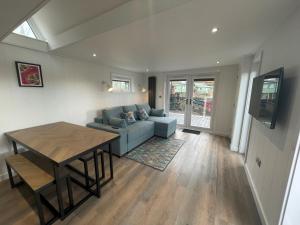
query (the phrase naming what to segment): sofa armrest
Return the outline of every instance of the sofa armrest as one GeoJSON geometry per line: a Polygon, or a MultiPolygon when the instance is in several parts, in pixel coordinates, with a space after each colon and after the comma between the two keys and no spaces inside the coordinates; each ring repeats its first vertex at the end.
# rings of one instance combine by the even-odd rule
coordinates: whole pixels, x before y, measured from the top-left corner
{"type": "Polygon", "coordinates": [[[99,116],[95,118],[94,121],[96,123],[103,123],[103,118],[99,116]]]}
{"type": "Polygon", "coordinates": [[[114,128],[110,125],[99,123],[91,122],[93,123],[88,123],[87,126],[88,127],[102,130],[110,132],[116,133],[120,135],[128,134],[127,133],[127,132],[126,128],[117,128],[119,129],[114,128]]]}
{"type": "MultiPolygon", "coordinates": [[[[112,152],[117,155],[120,156],[124,155],[128,150],[127,129],[125,128],[120,128],[116,129],[109,125],[98,123],[92,122],[94,123],[88,123],[87,126],[88,127],[96,129],[103,130],[108,132],[112,132],[120,135],[120,138],[113,142],[112,145],[112,152]]],[[[108,150],[108,146],[104,146],[103,149],[104,150],[108,150]]]]}

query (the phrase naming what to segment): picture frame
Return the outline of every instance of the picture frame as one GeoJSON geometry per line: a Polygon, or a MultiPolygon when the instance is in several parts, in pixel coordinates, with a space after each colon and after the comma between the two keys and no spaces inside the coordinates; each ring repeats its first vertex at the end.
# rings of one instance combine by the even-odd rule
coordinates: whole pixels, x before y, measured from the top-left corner
{"type": "Polygon", "coordinates": [[[18,82],[20,87],[44,87],[42,74],[41,65],[37,64],[29,63],[25,62],[15,61],[15,64],[17,72],[18,82]]]}

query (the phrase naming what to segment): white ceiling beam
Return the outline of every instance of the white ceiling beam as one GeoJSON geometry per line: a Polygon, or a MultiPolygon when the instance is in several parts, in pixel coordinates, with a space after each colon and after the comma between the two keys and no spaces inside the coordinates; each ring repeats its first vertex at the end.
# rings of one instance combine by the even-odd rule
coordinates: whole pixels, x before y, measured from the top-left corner
{"type": "Polygon", "coordinates": [[[190,2],[192,0],[132,0],[127,3],[120,6],[104,14],[89,21],[71,28],[53,37],[47,37],[49,44],[51,50],[53,50],[70,45],[81,40],[109,31],[116,28],[150,16],[186,3],[190,2]]]}

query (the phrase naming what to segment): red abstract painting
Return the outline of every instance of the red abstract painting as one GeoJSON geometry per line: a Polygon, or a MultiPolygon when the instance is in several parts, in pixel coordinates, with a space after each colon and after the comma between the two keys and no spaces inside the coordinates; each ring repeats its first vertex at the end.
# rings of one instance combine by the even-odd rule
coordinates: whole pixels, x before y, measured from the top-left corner
{"type": "Polygon", "coordinates": [[[22,62],[16,62],[16,67],[18,76],[19,86],[24,87],[43,87],[43,82],[42,75],[41,66],[37,64],[26,63],[22,62]]]}

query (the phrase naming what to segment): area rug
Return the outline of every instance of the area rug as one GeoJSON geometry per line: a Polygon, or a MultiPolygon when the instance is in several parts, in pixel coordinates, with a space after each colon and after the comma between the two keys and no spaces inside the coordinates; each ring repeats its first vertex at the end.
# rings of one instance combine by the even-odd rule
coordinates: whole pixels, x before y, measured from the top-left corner
{"type": "Polygon", "coordinates": [[[177,139],[173,138],[166,139],[157,137],[154,137],[134,149],[124,156],[126,157],[153,168],[162,171],[164,171],[176,154],[180,149],[184,143],[184,141],[182,140],[177,139]]]}

